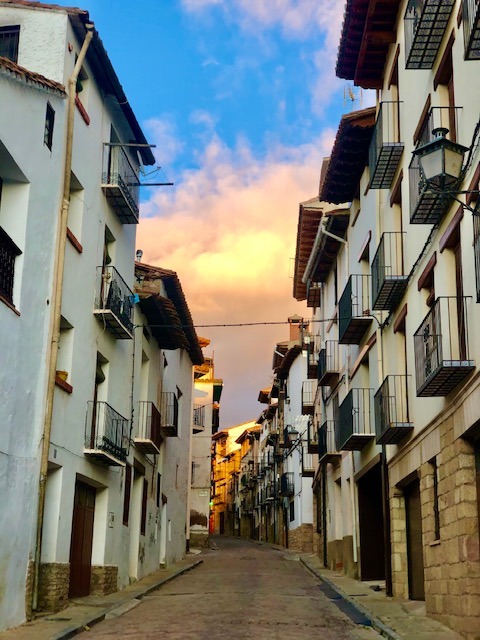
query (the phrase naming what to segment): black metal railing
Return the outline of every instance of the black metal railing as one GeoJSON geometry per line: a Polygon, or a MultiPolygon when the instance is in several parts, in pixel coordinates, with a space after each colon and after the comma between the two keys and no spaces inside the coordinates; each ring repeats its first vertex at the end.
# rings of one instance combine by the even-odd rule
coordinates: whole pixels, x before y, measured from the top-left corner
{"type": "Polygon", "coordinates": [[[326,420],[318,430],[318,448],[319,460],[329,455],[338,453],[336,446],[335,439],[336,425],[338,423],[334,420],[326,420]]]}
{"type": "Polygon", "coordinates": [[[372,393],[372,389],[366,388],[353,388],[347,395],[339,407],[339,418],[336,427],[336,446],[338,451],[345,450],[357,450],[362,448],[373,436],[373,431],[372,427],[373,417],[371,402],[372,393]]]}
{"type": "Polygon", "coordinates": [[[406,69],[431,69],[434,63],[454,5],[455,0],[409,0],[404,18],[406,59],[406,69]]]}
{"type": "Polygon", "coordinates": [[[383,101],[380,105],[369,149],[370,188],[376,189],[385,188],[390,188],[404,148],[404,144],[400,140],[400,102],[396,101],[383,101]]]}
{"type": "Polygon", "coordinates": [[[346,286],[340,298],[338,308],[339,343],[343,344],[358,344],[363,336],[371,321],[370,292],[370,275],[355,274],[350,276],[346,286]]]}
{"type": "Polygon", "coordinates": [[[139,188],[140,182],[137,174],[125,150],[119,145],[105,143],[104,146],[102,179],[102,185],[107,195],[111,195],[114,199],[113,205],[121,222],[128,223],[133,223],[138,222],[139,212],[139,188]]]}
{"type": "Polygon", "coordinates": [[[480,57],[480,3],[476,0],[463,0],[462,5],[462,14],[464,35],[465,55],[465,59],[470,60],[478,60],[480,57]]]}
{"type": "Polygon", "coordinates": [[[404,275],[403,254],[403,245],[405,233],[399,232],[388,232],[382,234],[376,253],[372,262],[372,303],[373,309],[380,310],[393,310],[402,297],[408,283],[408,276],[404,275]]]}
{"type": "Polygon", "coordinates": [[[160,413],[161,417],[161,429],[165,436],[178,436],[178,400],[176,394],[173,392],[161,392],[161,399],[160,413]]]}
{"type": "Polygon", "coordinates": [[[97,282],[95,304],[95,311],[111,312],[122,327],[118,327],[116,322],[111,324],[112,332],[123,327],[130,335],[133,330],[133,296],[132,292],[116,269],[111,266],[97,267],[97,282]]]}
{"type": "Polygon", "coordinates": [[[153,402],[149,401],[138,401],[138,423],[137,432],[135,438],[143,441],[150,440],[158,450],[163,440],[161,434],[161,416],[159,411],[153,402]]]}
{"type": "Polygon", "coordinates": [[[294,476],[293,472],[286,472],[281,475],[280,480],[280,495],[285,496],[290,496],[294,495],[294,476]]]}
{"type": "Polygon", "coordinates": [[[87,454],[92,454],[98,457],[106,459],[113,459],[121,463],[125,462],[128,454],[129,444],[129,421],[115,410],[108,404],[102,401],[89,401],[87,404],[87,410],[85,434],[85,449],[87,454]]]}
{"type": "Polygon", "coordinates": [[[204,405],[194,404],[193,409],[193,425],[198,429],[203,429],[205,425],[205,409],[204,405]]]}
{"type": "Polygon", "coordinates": [[[15,260],[17,256],[21,255],[21,251],[6,232],[0,226],[0,295],[4,297],[7,301],[13,304],[14,273],[15,271],[15,260]]]}
{"type": "Polygon", "coordinates": [[[331,381],[332,377],[338,377],[339,369],[339,352],[338,341],[334,340],[327,340],[323,349],[320,349],[318,365],[318,377],[319,385],[328,385],[331,381]]]}
{"type": "Polygon", "coordinates": [[[468,325],[468,304],[471,298],[465,297],[438,297],[432,307],[414,335],[415,363],[417,392],[417,396],[445,396],[474,369],[474,362],[471,358],[469,346],[468,325]]]}
{"type": "Polygon", "coordinates": [[[408,392],[408,376],[404,375],[391,375],[386,377],[384,381],[374,396],[375,426],[377,444],[397,444],[413,429],[413,425],[410,421],[409,415],[408,392]]]}

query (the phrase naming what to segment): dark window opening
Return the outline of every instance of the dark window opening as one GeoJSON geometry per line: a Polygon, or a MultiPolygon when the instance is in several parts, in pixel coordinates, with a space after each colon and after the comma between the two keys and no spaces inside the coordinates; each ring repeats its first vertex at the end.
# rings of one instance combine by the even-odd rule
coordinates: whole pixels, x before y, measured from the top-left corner
{"type": "Polygon", "coordinates": [[[21,255],[21,251],[1,226],[0,229],[0,296],[4,297],[12,306],[13,304],[14,272],[15,272],[15,260],[17,256],[21,255]]]}
{"type": "Polygon", "coordinates": [[[430,463],[432,469],[433,477],[433,504],[434,526],[434,532],[435,540],[440,540],[440,526],[439,505],[438,482],[438,468],[436,458],[433,458],[430,463]]]}
{"type": "Polygon", "coordinates": [[[160,507],[161,493],[161,474],[158,473],[157,476],[156,498],[156,505],[158,509],[160,507]]]}
{"type": "Polygon", "coordinates": [[[129,519],[130,504],[131,486],[131,466],[127,464],[125,468],[125,482],[124,493],[123,516],[123,524],[128,527],[129,519]]]}
{"type": "Polygon", "coordinates": [[[0,56],[4,57],[16,63],[18,59],[18,50],[20,27],[21,26],[17,25],[13,26],[0,27],[0,56]]]}
{"type": "Polygon", "coordinates": [[[52,149],[55,112],[49,103],[47,103],[45,123],[44,138],[44,143],[50,151],[52,149]]]}
{"type": "Polygon", "coordinates": [[[143,482],[142,507],[141,512],[141,522],[140,531],[141,535],[145,535],[146,531],[147,508],[148,486],[148,482],[144,477],[143,482]]]}
{"type": "Polygon", "coordinates": [[[289,505],[289,519],[291,523],[295,518],[295,510],[294,503],[292,500],[289,505]]]}

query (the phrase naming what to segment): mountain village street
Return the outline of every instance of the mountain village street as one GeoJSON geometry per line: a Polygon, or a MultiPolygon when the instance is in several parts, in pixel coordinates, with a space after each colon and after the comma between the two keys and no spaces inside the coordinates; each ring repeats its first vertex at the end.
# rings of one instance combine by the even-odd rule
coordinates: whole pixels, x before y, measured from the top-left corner
{"type": "Polygon", "coordinates": [[[258,545],[248,541],[225,537],[215,537],[214,548],[201,554],[204,561],[202,565],[143,598],[142,603],[121,617],[104,621],[81,635],[80,639],[141,638],[147,640],[155,638],[210,640],[228,637],[239,639],[290,639],[301,640],[314,637],[339,640],[356,639],[372,640],[380,637],[373,629],[355,624],[334,605],[320,590],[320,582],[302,566],[295,555],[285,551],[258,545]]]}

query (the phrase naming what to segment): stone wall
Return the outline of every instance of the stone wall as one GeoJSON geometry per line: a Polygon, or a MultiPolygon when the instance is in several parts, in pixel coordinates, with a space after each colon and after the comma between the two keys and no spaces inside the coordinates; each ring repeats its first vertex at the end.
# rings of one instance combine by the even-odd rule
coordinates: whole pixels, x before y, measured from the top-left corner
{"type": "Polygon", "coordinates": [[[201,549],[208,547],[210,538],[208,532],[190,532],[190,547],[201,549]]]}
{"type": "Polygon", "coordinates": [[[391,488],[390,503],[391,533],[392,575],[392,580],[393,596],[408,599],[409,594],[408,579],[407,548],[406,519],[405,500],[402,492],[395,488],[391,488]]]}
{"type": "Polygon", "coordinates": [[[38,610],[45,611],[55,612],[66,608],[68,601],[69,587],[70,565],[67,563],[45,563],[40,565],[38,595],[38,610]]]}
{"type": "Polygon", "coordinates": [[[93,565],[91,568],[91,572],[90,589],[91,595],[107,595],[116,592],[118,589],[118,566],[114,565],[93,565]]]}
{"type": "Polygon", "coordinates": [[[304,524],[288,532],[288,547],[292,550],[307,553],[313,553],[313,528],[312,524],[304,524]]]}
{"type": "Polygon", "coordinates": [[[421,493],[425,578],[426,606],[427,613],[471,640],[480,639],[480,548],[474,449],[469,443],[460,438],[454,439],[454,420],[456,414],[440,425],[441,452],[437,457],[440,537],[436,541],[433,508],[434,497],[433,480],[433,467],[427,462],[421,466],[421,493]]]}
{"type": "Polygon", "coordinates": [[[27,621],[32,620],[32,599],[33,595],[34,573],[34,560],[29,560],[27,571],[26,585],[25,594],[25,616],[27,621]]]}

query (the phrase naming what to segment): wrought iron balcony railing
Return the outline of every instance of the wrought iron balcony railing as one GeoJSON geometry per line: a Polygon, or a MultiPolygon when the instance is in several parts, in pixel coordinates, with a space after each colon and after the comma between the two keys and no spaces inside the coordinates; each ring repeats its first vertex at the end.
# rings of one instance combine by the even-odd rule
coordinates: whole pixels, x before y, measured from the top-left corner
{"type": "Polygon", "coordinates": [[[471,298],[465,297],[438,297],[434,304],[414,335],[415,360],[417,396],[446,396],[475,369],[475,363],[471,356],[469,347],[468,326],[468,311],[471,298]]]}
{"type": "Polygon", "coordinates": [[[286,472],[281,475],[280,480],[280,495],[286,497],[294,495],[294,476],[293,472],[286,472]]]}
{"type": "Polygon", "coordinates": [[[336,446],[338,451],[347,450],[361,450],[374,439],[373,427],[372,396],[372,390],[368,388],[353,388],[347,395],[339,407],[339,418],[336,427],[336,446]]]}
{"type": "Polygon", "coordinates": [[[160,451],[160,447],[163,440],[161,433],[161,417],[159,411],[153,402],[147,401],[139,401],[138,406],[138,417],[137,430],[134,439],[135,446],[144,453],[149,454],[158,454],[160,451]]]}
{"type": "Polygon", "coordinates": [[[373,309],[378,310],[394,310],[403,296],[408,284],[408,275],[404,275],[403,254],[403,245],[404,233],[396,232],[383,233],[376,253],[372,263],[372,295],[373,309]]]}
{"type": "Polygon", "coordinates": [[[107,330],[117,339],[133,339],[133,294],[123,279],[115,268],[110,266],[97,268],[97,282],[94,313],[107,330]]]}
{"type": "Polygon", "coordinates": [[[317,333],[309,336],[308,349],[307,347],[308,369],[308,378],[312,380],[314,379],[317,380],[318,368],[318,358],[320,343],[320,337],[317,333]]]}
{"type": "Polygon", "coordinates": [[[386,189],[390,188],[401,158],[404,148],[404,144],[400,140],[399,125],[400,127],[400,102],[396,101],[383,101],[380,106],[369,150],[370,189],[386,189]]]}
{"type": "Polygon", "coordinates": [[[164,437],[176,437],[178,434],[178,400],[174,392],[161,392],[161,399],[160,411],[161,419],[161,432],[164,437]]]}
{"type": "Polygon", "coordinates": [[[204,431],[205,427],[205,406],[198,404],[194,404],[193,409],[193,433],[199,433],[204,431]]]}
{"type": "Polygon", "coordinates": [[[406,64],[406,69],[431,69],[434,63],[444,35],[454,5],[456,0],[409,0],[404,19],[405,34],[406,64]]]}
{"type": "Polygon", "coordinates": [[[339,348],[338,341],[334,340],[327,340],[323,349],[320,350],[318,364],[318,382],[319,386],[333,386],[338,382],[340,369],[339,362],[339,348]]]}
{"type": "Polygon", "coordinates": [[[312,282],[311,280],[308,280],[307,285],[307,307],[312,308],[316,308],[320,307],[321,301],[321,293],[322,287],[321,283],[312,282]]]}
{"type": "Polygon", "coordinates": [[[137,224],[139,219],[139,187],[140,183],[136,172],[126,152],[122,146],[109,144],[104,144],[102,181],[102,188],[105,194],[116,214],[122,224],[137,224]]]}
{"type": "Polygon", "coordinates": [[[407,435],[413,430],[413,423],[410,423],[408,405],[408,376],[404,375],[391,375],[386,377],[384,381],[374,396],[375,421],[376,439],[377,444],[397,444],[407,435]]]}
{"type": "Polygon", "coordinates": [[[303,381],[302,386],[302,415],[313,415],[314,411],[314,402],[318,383],[316,378],[313,380],[309,380],[303,381]]]}
{"type": "Polygon", "coordinates": [[[339,300],[338,308],[339,344],[359,344],[372,321],[371,313],[370,292],[370,276],[357,274],[350,276],[346,286],[339,300]]]}
{"type": "Polygon", "coordinates": [[[326,420],[318,430],[318,446],[319,462],[332,462],[342,456],[341,454],[337,449],[335,441],[335,435],[337,428],[337,421],[333,420],[326,420]]]}
{"type": "Polygon", "coordinates": [[[470,60],[476,60],[480,59],[480,3],[476,0],[463,0],[462,5],[462,12],[465,48],[465,59],[470,60]]]}
{"type": "Polygon", "coordinates": [[[6,232],[0,226],[0,295],[4,298],[11,304],[13,304],[14,271],[15,269],[15,260],[17,256],[21,255],[21,251],[6,232]]]}
{"type": "Polygon", "coordinates": [[[109,465],[116,466],[121,466],[125,464],[129,448],[129,439],[130,427],[129,420],[118,413],[107,402],[97,401],[88,401],[87,406],[84,453],[109,465]]]}

